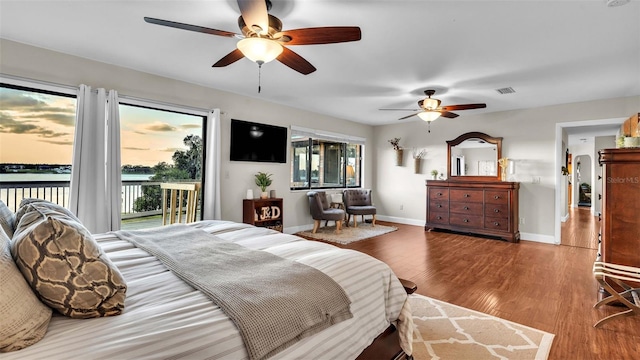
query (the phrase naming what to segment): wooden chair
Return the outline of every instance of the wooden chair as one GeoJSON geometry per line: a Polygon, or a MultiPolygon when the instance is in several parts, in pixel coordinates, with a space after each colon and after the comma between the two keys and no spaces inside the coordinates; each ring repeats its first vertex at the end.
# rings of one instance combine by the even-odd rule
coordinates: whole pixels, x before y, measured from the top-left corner
{"type": "Polygon", "coordinates": [[[617,302],[625,306],[628,309],[608,316],[595,323],[593,327],[598,327],[611,320],[618,317],[625,316],[640,315],[640,301],[639,296],[640,292],[640,288],[631,286],[640,283],[640,268],[635,267],[612,264],[604,262],[594,262],[593,272],[596,279],[604,289],[604,290],[611,295],[599,301],[593,306],[596,308],[613,302],[617,302]]]}
{"type": "Polygon", "coordinates": [[[199,196],[200,187],[200,183],[161,183],[162,195],[162,224],[164,225],[176,223],[176,214],[178,223],[182,223],[184,213],[184,222],[188,223],[196,221],[196,213],[199,196]],[[169,207],[167,207],[167,200],[169,197],[169,207]],[[184,201],[186,195],[186,206],[184,206],[184,201]]]}

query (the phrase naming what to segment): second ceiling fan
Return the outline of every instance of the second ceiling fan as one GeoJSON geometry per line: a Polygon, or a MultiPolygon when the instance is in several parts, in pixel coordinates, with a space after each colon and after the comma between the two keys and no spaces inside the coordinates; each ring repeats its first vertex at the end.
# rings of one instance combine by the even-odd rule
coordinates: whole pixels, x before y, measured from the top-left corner
{"type": "Polygon", "coordinates": [[[486,108],[486,104],[482,103],[454,105],[441,106],[441,101],[431,97],[435,94],[435,90],[428,89],[424,91],[427,98],[418,101],[419,109],[379,109],[382,110],[409,111],[417,111],[410,115],[399,118],[398,120],[403,120],[416,115],[425,121],[430,122],[441,116],[448,118],[454,118],[460,116],[457,114],[450,111],[486,108]]]}
{"type": "Polygon", "coordinates": [[[289,30],[282,30],[282,22],[275,16],[268,14],[271,4],[270,0],[237,0],[241,14],[237,21],[242,34],[155,18],[145,17],[144,20],[149,23],[225,37],[233,37],[241,40],[237,44],[237,48],[215,63],[212,67],[224,67],[246,57],[260,65],[275,59],[294,70],[305,75],[315,72],[316,68],[304,58],[286,47],[290,45],[308,45],[325,44],[357,41],[361,39],[361,31],[359,27],[347,26],[321,27],[314,27],[289,30]]]}

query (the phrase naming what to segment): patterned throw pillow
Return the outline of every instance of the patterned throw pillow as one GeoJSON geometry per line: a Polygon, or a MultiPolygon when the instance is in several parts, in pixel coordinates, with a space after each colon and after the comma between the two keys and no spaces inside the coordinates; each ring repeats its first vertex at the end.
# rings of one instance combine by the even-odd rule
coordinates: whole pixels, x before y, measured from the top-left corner
{"type": "Polygon", "coordinates": [[[120,272],[107,257],[89,232],[77,219],[69,217],[65,211],[60,211],[57,205],[45,202],[34,202],[26,204],[13,238],[11,250],[16,263],[27,281],[43,302],[64,315],[74,318],[90,318],[117,315],[123,311],[126,292],[126,284],[120,272]]]}
{"type": "Polygon", "coordinates": [[[6,235],[12,239],[15,225],[15,214],[8,208],[4,202],[0,200],[0,225],[4,231],[6,235]]]}
{"type": "Polygon", "coordinates": [[[10,252],[10,240],[4,231],[0,229],[0,348],[0,352],[16,351],[38,342],[46,333],[52,314],[51,309],[42,303],[33,292],[16,266],[10,252]]]}

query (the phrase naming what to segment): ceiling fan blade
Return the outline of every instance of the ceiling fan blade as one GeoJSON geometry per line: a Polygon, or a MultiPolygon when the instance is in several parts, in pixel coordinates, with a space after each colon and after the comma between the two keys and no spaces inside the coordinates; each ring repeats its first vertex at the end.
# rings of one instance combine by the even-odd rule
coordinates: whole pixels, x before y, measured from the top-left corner
{"type": "Polygon", "coordinates": [[[237,0],[241,15],[245,23],[250,29],[259,34],[267,34],[269,30],[269,22],[266,1],[262,0],[237,0]],[[259,29],[256,28],[257,25],[259,29]]]}
{"type": "Polygon", "coordinates": [[[286,42],[287,45],[305,45],[326,44],[348,42],[361,40],[361,31],[359,27],[352,27],[345,26],[341,27],[321,27],[305,28],[283,31],[275,34],[275,37],[284,36],[288,37],[292,40],[286,42]]]}
{"type": "Polygon", "coordinates": [[[235,49],[224,57],[214,64],[213,63],[212,67],[223,67],[231,64],[243,58],[245,56],[244,55],[239,49],[235,49]]]}
{"type": "Polygon", "coordinates": [[[397,120],[403,120],[414,116],[418,114],[419,113],[415,113],[404,117],[402,117],[397,120]]]}
{"type": "Polygon", "coordinates": [[[214,29],[205,27],[187,24],[171,21],[148,17],[144,17],[144,20],[148,23],[170,27],[191,31],[221,36],[228,37],[238,37],[242,35],[231,32],[214,29]]]}
{"type": "Polygon", "coordinates": [[[451,118],[455,118],[459,116],[460,115],[450,112],[446,111],[442,110],[444,111],[440,111],[441,115],[441,117],[451,118]]]}
{"type": "Polygon", "coordinates": [[[386,111],[419,111],[422,109],[408,109],[390,108],[382,108],[377,110],[386,111]]]}
{"type": "Polygon", "coordinates": [[[296,53],[292,51],[286,47],[283,47],[283,51],[277,58],[277,60],[294,70],[306,75],[316,71],[316,68],[306,60],[296,53]]]}
{"type": "Polygon", "coordinates": [[[482,103],[477,103],[479,104],[471,104],[455,105],[443,106],[441,107],[443,111],[463,110],[474,109],[482,108],[486,108],[486,104],[482,103]]]}

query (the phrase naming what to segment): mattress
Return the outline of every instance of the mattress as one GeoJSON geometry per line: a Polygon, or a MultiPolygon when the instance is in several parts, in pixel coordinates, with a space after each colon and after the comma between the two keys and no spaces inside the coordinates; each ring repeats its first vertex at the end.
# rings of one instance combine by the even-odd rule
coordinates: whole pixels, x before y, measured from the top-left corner
{"type": "MultiPolygon", "coordinates": [[[[45,337],[37,343],[17,352],[2,354],[3,359],[232,359],[248,359],[241,336],[232,321],[207,297],[178,278],[153,256],[110,233],[94,235],[97,241],[125,278],[128,286],[124,312],[118,316],[90,319],[73,319],[54,314],[45,337]]],[[[299,237],[245,224],[226,221],[201,221],[189,225],[202,229],[223,239],[253,249],[261,250],[314,267],[330,276],[343,288],[350,299],[353,318],[334,325],[310,337],[305,338],[274,356],[273,359],[352,359],[358,356],[377,336],[398,319],[401,311],[407,312],[406,292],[390,268],[381,261],[356,251],[343,249],[324,243],[305,240],[299,237]]],[[[187,237],[175,241],[190,241],[187,237]]]]}

